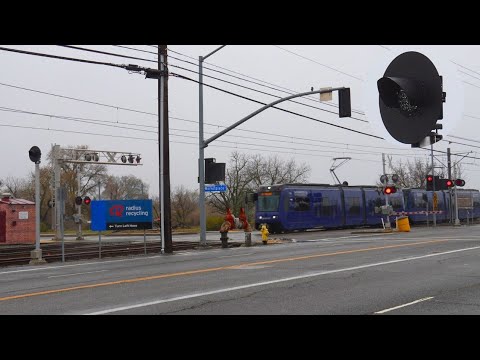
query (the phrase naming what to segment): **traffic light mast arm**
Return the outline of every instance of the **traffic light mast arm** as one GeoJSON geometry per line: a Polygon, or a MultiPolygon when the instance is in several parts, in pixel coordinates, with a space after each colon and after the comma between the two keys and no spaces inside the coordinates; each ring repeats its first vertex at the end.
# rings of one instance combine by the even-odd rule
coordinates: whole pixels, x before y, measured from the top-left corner
{"type": "Polygon", "coordinates": [[[222,136],[256,115],[273,106],[279,103],[295,98],[309,95],[316,94],[328,93],[345,89],[349,89],[350,88],[340,87],[339,88],[325,89],[312,91],[296,94],[283,98],[277,100],[271,103],[266,105],[247,116],[213,136],[208,139],[203,141],[202,148],[207,148],[208,144],[222,136]]]}

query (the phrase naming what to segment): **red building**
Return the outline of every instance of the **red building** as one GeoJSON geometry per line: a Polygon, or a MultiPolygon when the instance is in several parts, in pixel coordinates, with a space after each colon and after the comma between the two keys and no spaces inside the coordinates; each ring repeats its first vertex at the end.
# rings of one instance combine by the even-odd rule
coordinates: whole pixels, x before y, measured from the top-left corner
{"type": "Polygon", "coordinates": [[[35,244],[35,203],[24,199],[16,199],[9,194],[2,194],[0,197],[0,244],[35,244]]]}

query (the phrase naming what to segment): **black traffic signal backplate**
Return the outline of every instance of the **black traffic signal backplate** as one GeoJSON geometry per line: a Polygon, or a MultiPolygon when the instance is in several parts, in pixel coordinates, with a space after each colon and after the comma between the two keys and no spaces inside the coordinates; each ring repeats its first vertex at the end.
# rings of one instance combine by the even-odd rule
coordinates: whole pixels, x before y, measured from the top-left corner
{"type": "Polygon", "coordinates": [[[411,51],[403,53],[395,58],[386,69],[384,77],[378,80],[377,84],[379,92],[379,104],[382,120],[387,130],[394,139],[405,144],[415,144],[428,137],[435,128],[437,120],[442,118],[443,97],[442,80],[435,66],[428,57],[420,53],[411,51]]]}

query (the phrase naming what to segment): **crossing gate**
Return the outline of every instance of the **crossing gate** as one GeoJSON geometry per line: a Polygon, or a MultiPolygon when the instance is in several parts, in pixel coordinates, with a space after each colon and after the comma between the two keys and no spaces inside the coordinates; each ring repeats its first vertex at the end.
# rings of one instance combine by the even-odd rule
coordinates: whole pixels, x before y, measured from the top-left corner
{"type": "Polygon", "coordinates": [[[404,212],[392,212],[391,215],[395,216],[414,215],[425,214],[423,215],[432,214],[441,214],[445,212],[442,210],[440,211],[422,211],[404,212]]]}

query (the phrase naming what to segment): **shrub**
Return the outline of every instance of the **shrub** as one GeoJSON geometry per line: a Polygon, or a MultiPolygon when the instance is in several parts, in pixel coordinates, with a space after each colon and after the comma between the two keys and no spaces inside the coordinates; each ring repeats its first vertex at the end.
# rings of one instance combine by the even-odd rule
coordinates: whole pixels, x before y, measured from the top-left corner
{"type": "Polygon", "coordinates": [[[224,221],[224,217],[220,216],[211,216],[206,219],[206,230],[209,231],[219,231],[221,226],[224,221]]]}
{"type": "Polygon", "coordinates": [[[47,232],[51,231],[51,228],[48,224],[41,222],[40,227],[40,232],[47,232]]]}

